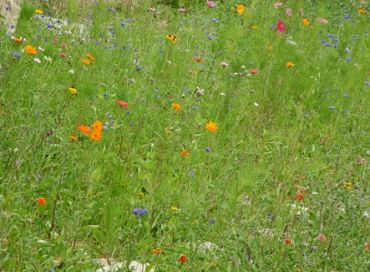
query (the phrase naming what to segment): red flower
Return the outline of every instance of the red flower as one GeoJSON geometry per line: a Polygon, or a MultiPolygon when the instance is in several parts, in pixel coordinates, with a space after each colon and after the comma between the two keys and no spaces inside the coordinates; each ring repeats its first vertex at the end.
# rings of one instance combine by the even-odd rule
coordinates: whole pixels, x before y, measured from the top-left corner
{"type": "Polygon", "coordinates": [[[252,68],[248,71],[252,74],[255,75],[258,73],[258,69],[254,68],[252,68]]]}
{"type": "Polygon", "coordinates": [[[182,257],[181,255],[178,261],[183,264],[183,263],[187,262],[187,256],[186,255],[182,255],[182,257]]]}
{"type": "Polygon", "coordinates": [[[285,239],[284,242],[286,245],[289,245],[293,243],[294,242],[290,239],[285,239]]]}
{"type": "Polygon", "coordinates": [[[116,102],[118,106],[120,106],[122,108],[127,108],[128,107],[128,103],[122,100],[117,100],[117,102],[116,102]]]}
{"type": "Polygon", "coordinates": [[[304,200],[304,196],[301,192],[297,192],[295,196],[295,200],[298,201],[303,201],[304,200]]]}
{"type": "Polygon", "coordinates": [[[280,20],[279,19],[276,25],[277,31],[280,32],[285,32],[286,30],[284,22],[280,20]]]}
{"type": "Polygon", "coordinates": [[[41,198],[37,198],[36,200],[39,205],[42,206],[46,204],[46,200],[44,198],[40,197],[41,198]]]}

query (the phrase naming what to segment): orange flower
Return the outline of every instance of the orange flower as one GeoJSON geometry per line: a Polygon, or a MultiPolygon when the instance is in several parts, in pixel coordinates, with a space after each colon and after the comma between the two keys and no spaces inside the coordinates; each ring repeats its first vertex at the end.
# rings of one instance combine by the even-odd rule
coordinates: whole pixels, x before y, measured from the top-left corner
{"type": "Polygon", "coordinates": [[[366,14],[366,12],[365,8],[359,8],[358,11],[358,13],[362,15],[366,14]]]}
{"type": "Polygon", "coordinates": [[[242,4],[238,4],[236,8],[236,12],[240,15],[242,15],[245,11],[245,6],[242,4]]]}
{"type": "Polygon", "coordinates": [[[70,138],[71,141],[78,141],[78,140],[77,136],[73,135],[71,135],[70,138]]]}
{"type": "Polygon", "coordinates": [[[182,157],[186,157],[190,155],[190,152],[186,150],[184,150],[180,152],[180,154],[182,157]]]}
{"type": "Polygon", "coordinates": [[[102,137],[102,136],[101,132],[97,131],[93,131],[92,133],[91,131],[90,138],[92,140],[97,141],[101,141],[102,137]]]}
{"type": "Polygon", "coordinates": [[[46,204],[46,202],[45,198],[39,197],[41,198],[37,198],[36,200],[39,205],[42,206],[46,204]]]}
{"type": "Polygon", "coordinates": [[[218,127],[217,123],[210,121],[205,125],[205,127],[209,132],[213,133],[217,132],[218,128],[218,127]]]}
{"type": "Polygon", "coordinates": [[[101,121],[96,121],[91,125],[93,126],[91,126],[94,132],[96,132],[101,133],[103,128],[103,125],[101,121]]]}
{"type": "Polygon", "coordinates": [[[89,59],[85,58],[82,60],[82,63],[85,65],[90,65],[91,63],[89,59]]]}
{"type": "Polygon", "coordinates": [[[203,63],[204,59],[202,57],[196,56],[194,58],[193,56],[193,61],[197,62],[198,63],[203,63]]]}
{"type": "Polygon", "coordinates": [[[295,200],[298,201],[303,201],[304,200],[304,196],[301,192],[297,192],[295,196],[295,200]]]}
{"type": "Polygon", "coordinates": [[[181,110],[181,105],[177,103],[173,102],[175,103],[172,103],[172,107],[176,112],[177,110],[177,112],[181,110]]]}
{"type": "Polygon", "coordinates": [[[92,132],[92,130],[88,127],[82,124],[78,127],[78,128],[80,132],[86,135],[90,135],[92,132]]]}
{"type": "Polygon", "coordinates": [[[289,68],[293,68],[295,65],[293,62],[289,61],[288,61],[286,65],[288,69],[289,68]]]}
{"type": "Polygon", "coordinates": [[[164,251],[162,249],[157,247],[157,248],[152,249],[152,253],[155,254],[160,254],[164,251]]]}
{"type": "Polygon", "coordinates": [[[37,52],[36,48],[30,45],[27,45],[24,49],[26,53],[32,55],[36,55],[37,53],[37,52]]]}
{"type": "Polygon", "coordinates": [[[310,20],[306,18],[305,17],[302,21],[305,26],[311,25],[310,24],[310,20]]]}

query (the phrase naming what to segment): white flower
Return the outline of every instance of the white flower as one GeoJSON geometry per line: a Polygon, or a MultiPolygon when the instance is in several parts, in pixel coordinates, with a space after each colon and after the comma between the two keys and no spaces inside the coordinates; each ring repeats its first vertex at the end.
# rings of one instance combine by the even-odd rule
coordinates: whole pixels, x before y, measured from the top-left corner
{"type": "Polygon", "coordinates": [[[69,72],[71,74],[75,74],[75,73],[74,69],[70,69],[69,72]]]}
{"type": "Polygon", "coordinates": [[[42,61],[38,58],[34,58],[34,62],[38,64],[42,63],[40,62],[42,61]]]}

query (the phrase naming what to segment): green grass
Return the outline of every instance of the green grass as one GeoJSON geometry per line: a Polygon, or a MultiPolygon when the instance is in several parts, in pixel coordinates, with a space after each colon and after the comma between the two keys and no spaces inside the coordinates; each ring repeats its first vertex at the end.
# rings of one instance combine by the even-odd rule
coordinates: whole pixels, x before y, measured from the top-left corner
{"type": "MultiPolygon", "coordinates": [[[[85,11],[80,21],[87,26],[89,36],[48,29],[32,15],[36,6],[23,6],[17,34],[28,40],[20,45],[1,34],[0,42],[0,271],[94,271],[100,267],[93,260],[105,257],[119,262],[135,260],[152,264],[161,271],[369,271],[369,253],[365,250],[369,237],[370,88],[365,81],[370,79],[369,4],[365,15],[358,14],[359,3],[346,4],[311,1],[300,5],[295,1],[287,1],[281,9],[275,9],[271,1],[244,1],[247,11],[240,16],[231,10],[236,2],[226,1],[212,10],[203,4],[193,6],[183,15],[166,5],[158,5],[156,12],[149,12],[149,4],[140,4],[133,9],[112,11],[102,4],[85,11]],[[77,131],[80,124],[90,125],[98,119],[106,125],[99,143],[77,131]],[[20,52],[28,44],[45,49],[33,56],[20,52]],[[218,246],[204,253],[195,246],[207,240],[218,246]],[[305,27],[297,12],[301,6],[312,23],[305,27]],[[279,18],[287,25],[287,32],[279,33],[273,28],[279,18]],[[217,133],[208,132],[204,126],[209,120],[218,123],[217,133]],[[146,208],[149,214],[139,217],[132,214],[134,208],[146,208]],[[97,59],[90,65],[81,64],[88,52],[97,59]],[[176,44],[165,39],[167,33],[177,35],[176,44]],[[117,107],[116,100],[128,101],[128,108],[117,107]],[[317,17],[328,18],[327,26],[316,23],[317,17]],[[294,8],[293,18],[285,15],[286,7],[294,8]],[[194,93],[198,86],[206,91],[200,98],[194,93]],[[74,85],[79,94],[72,96],[67,89],[74,85]],[[185,254],[189,261],[180,265],[178,258],[185,254]],[[303,191],[304,201],[295,200],[298,191],[303,191]],[[177,112],[171,106],[175,101],[183,107],[177,112]],[[46,205],[37,205],[38,197],[45,197],[46,205]],[[339,40],[335,49],[328,33],[339,40]],[[326,242],[315,239],[319,233],[325,234],[326,242]],[[155,256],[151,250],[158,247],[164,251],[155,256]],[[192,60],[196,55],[204,59],[201,64],[192,60]],[[187,149],[191,154],[185,158],[179,154],[187,149]],[[296,64],[293,68],[286,68],[288,60],[296,64]],[[250,68],[258,68],[257,75],[250,74],[250,68]],[[70,135],[78,136],[78,141],[70,141],[70,135]],[[222,68],[221,61],[226,61],[230,66],[222,68]],[[40,58],[41,64],[33,62],[34,57],[40,58]],[[44,56],[52,57],[52,62],[45,61],[44,56]],[[330,47],[323,45],[322,40],[331,43],[330,47]],[[285,245],[286,238],[294,242],[285,245]],[[13,59],[15,51],[21,56],[13,59]]],[[[69,12],[77,24],[77,8],[72,0],[69,12]]]]}

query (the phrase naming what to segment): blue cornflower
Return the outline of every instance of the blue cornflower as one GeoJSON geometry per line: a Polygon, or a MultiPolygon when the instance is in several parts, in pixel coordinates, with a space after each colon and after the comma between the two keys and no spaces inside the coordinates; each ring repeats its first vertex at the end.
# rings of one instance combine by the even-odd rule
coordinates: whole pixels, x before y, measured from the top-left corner
{"type": "Polygon", "coordinates": [[[213,151],[212,150],[211,147],[206,147],[205,150],[205,152],[209,153],[213,151]]]}
{"type": "Polygon", "coordinates": [[[215,224],[216,223],[216,219],[215,218],[211,218],[210,220],[209,218],[209,224],[215,224]]]}
{"type": "Polygon", "coordinates": [[[21,55],[19,52],[15,51],[11,53],[13,54],[12,55],[13,59],[19,59],[21,55]]]}
{"type": "Polygon", "coordinates": [[[352,58],[351,57],[347,57],[345,60],[347,61],[345,62],[349,62],[348,63],[352,61],[352,58]]]}
{"type": "Polygon", "coordinates": [[[139,216],[144,216],[148,213],[147,209],[143,208],[134,208],[132,212],[134,214],[132,215],[139,216]]]}
{"type": "Polygon", "coordinates": [[[211,22],[214,23],[219,23],[219,19],[215,18],[212,18],[211,22]]]}

